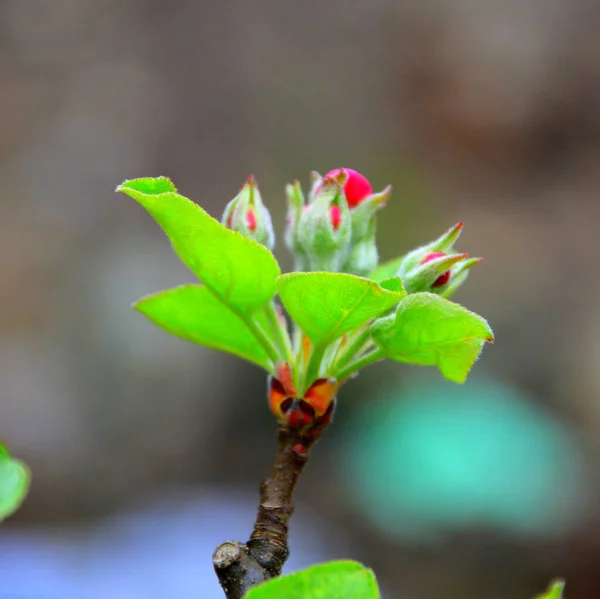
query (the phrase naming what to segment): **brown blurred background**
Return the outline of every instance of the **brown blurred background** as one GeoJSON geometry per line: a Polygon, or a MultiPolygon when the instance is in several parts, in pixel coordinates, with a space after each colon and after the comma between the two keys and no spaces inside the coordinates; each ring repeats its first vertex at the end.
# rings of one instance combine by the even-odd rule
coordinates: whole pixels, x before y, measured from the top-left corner
{"type": "MultiPolygon", "coordinates": [[[[211,550],[221,541],[250,532],[258,484],[272,461],[274,424],[266,408],[264,373],[239,361],[168,337],[130,309],[130,302],[149,292],[194,279],[172,253],[159,228],[129,199],[112,192],[124,178],[165,175],[217,218],[249,173],[254,173],[280,232],[284,217],[284,183],[298,177],[306,187],[308,171],[348,166],[364,173],[378,191],[391,182],[395,191],[379,223],[380,254],[389,259],[433,238],[460,219],[467,224],[458,248],[485,258],[455,299],[489,318],[497,336],[465,386],[455,388],[491,408],[469,426],[434,451],[414,425],[409,450],[402,452],[403,415],[387,446],[375,449],[378,432],[410,392],[424,399],[414,406],[434,406],[447,395],[434,369],[415,372],[405,365],[377,364],[342,392],[334,429],[318,444],[298,492],[299,509],[292,523],[293,569],[324,559],[356,558],[374,568],[388,599],[526,599],[543,590],[550,577],[566,576],[568,599],[600,597],[600,467],[600,283],[597,244],[600,215],[600,6],[595,0],[438,0],[165,2],[134,0],[3,0],[0,9],[0,436],[33,470],[33,487],[24,507],[0,531],[0,596],[59,598],[220,597],[210,566],[211,550]],[[450,468],[441,467],[473,431],[479,435],[450,468]],[[382,412],[369,429],[359,425],[370,401],[382,412]],[[478,470],[469,461],[487,454],[490,438],[499,441],[478,470]],[[404,489],[421,489],[401,511],[404,489]],[[416,448],[432,451],[427,471],[416,448]],[[500,437],[486,431],[506,416],[500,437]],[[377,480],[365,478],[369,455],[377,480]],[[445,512],[460,502],[462,517],[445,512]],[[426,499],[433,506],[426,515],[418,511],[426,499]],[[442,472],[455,494],[439,482],[442,472]],[[499,384],[506,391],[488,395],[499,384]]],[[[432,407],[431,418],[417,419],[435,439],[453,429],[460,409],[444,419],[432,407]]],[[[292,263],[279,236],[276,253],[285,268],[292,263]]]]}

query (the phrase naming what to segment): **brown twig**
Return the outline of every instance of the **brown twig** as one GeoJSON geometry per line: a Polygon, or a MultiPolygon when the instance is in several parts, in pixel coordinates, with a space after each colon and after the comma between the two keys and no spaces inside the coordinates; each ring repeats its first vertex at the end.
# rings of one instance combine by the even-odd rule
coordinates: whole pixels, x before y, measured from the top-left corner
{"type": "Polygon", "coordinates": [[[293,494],[297,481],[308,458],[308,448],[316,440],[315,436],[307,437],[296,431],[280,428],[278,432],[278,451],[271,476],[262,483],[260,490],[260,503],[252,535],[247,543],[229,541],[220,545],[213,554],[213,565],[227,599],[241,599],[249,589],[266,580],[280,575],[283,566],[289,554],[288,543],[288,521],[293,512],[293,494]]]}

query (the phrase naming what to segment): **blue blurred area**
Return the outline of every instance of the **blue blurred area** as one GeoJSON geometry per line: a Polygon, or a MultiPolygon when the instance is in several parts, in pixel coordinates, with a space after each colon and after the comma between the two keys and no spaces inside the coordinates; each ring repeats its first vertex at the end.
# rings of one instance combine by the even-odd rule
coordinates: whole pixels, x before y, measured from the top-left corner
{"type": "Polygon", "coordinates": [[[352,496],[372,523],[385,534],[418,542],[433,541],[445,531],[469,526],[488,527],[512,534],[550,536],[564,532],[578,523],[586,486],[582,452],[572,431],[542,408],[534,406],[526,393],[492,379],[474,376],[465,386],[459,386],[446,382],[421,381],[391,389],[355,414],[345,438],[352,441],[340,450],[350,458],[344,461],[345,473],[351,484],[352,496]]]}
{"type": "MultiPolygon", "coordinates": [[[[231,488],[200,494],[182,490],[150,500],[145,498],[142,505],[121,512],[94,525],[51,528],[47,530],[5,531],[0,538],[0,597],[18,597],[52,599],[161,599],[167,597],[182,599],[221,599],[222,592],[215,580],[211,559],[214,548],[227,539],[246,539],[254,518],[256,496],[231,488]]],[[[342,546],[343,535],[337,533],[320,517],[301,505],[296,513],[291,544],[292,555],[283,572],[289,572],[306,567],[318,561],[343,557],[342,546]]]]}

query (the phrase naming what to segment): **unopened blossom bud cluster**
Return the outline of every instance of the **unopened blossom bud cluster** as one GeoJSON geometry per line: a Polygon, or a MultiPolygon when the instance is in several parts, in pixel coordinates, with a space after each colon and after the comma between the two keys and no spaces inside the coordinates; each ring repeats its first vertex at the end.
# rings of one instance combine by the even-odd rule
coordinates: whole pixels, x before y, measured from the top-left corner
{"type": "MultiPolygon", "coordinates": [[[[288,206],[284,238],[285,244],[294,257],[294,271],[309,271],[344,272],[367,277],[377,267],[379,259],[376,241],[376,212],[384,207],[391,193],[391,185],[375,194],[369,180],[358,172],[348,168],[337,168],[322,176],[316,172],[311,172],[311,187],[306,199],[298,181],[286,185],[286,193],[288,206]]],[[[481,260],[462,253],[455,253],[452,249],[464,226],[459,222],[438,239],[409,253],[402,259],[395,275],[400,277],[409,293],[427,291],[448,297],[464,282],[470,268],[481,260]]],[[[270,215],[263,203],[255,179],[251,176],[238,194],[227,206],[222,219],[224,225],[245,235],[272,249],[275,241],[270,215]]]]}
{"type": "Polygon", "coordinates": [[[296,260],[296,270],[343,272],[366,276],[377,266],[378,254],[375,239],[375,214],[385,203],[391,192],[391,186],[380,193],[373,193],[372,186],[364,176],[352,169],[341,168],[330,171],[322,177],[316,172],[311,173],[312,185],[306,202],[298,181],[287,186],[288,206],[285,241],[296,260]]]}

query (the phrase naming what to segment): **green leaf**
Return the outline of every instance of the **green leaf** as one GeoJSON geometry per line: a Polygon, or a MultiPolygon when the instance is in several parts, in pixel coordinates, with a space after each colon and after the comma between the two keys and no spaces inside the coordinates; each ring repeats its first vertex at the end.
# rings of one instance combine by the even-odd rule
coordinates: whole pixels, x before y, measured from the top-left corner
{"type": "Polygon", "coordinates": [[[406,291],[404,287],[403,283],[400,277],[394,277],[388,278],[383,280],[378,283],[383,288],[389,291],[397,292],[402,294],[402,296],[406,295],[406,291]]]}
{"type": "Polygon", "coordinates": [[[330,342],[347,332],[355,330],[392,307],[406,295],[399,280],[386,281],[387,288],[365,278],[341,273],[310,272],[306,273],[291,273],[280,276],[278,280],[278,291],[284,306],[291,317],[315,344],[330,342]]]}
{"type": "Polygon", "coordinates": [[[548,589],[545,593],[539,595],[534,599],[562,599],[565,584],[563,580],[558,580],[551,583],[548,589]]]}
{"type": "MultiPolygon", "coordinates": [[[[171,334],[202,346],[231,353],[271,371],[271,363],[264,350],[242,320],[226,306],[205,286],[188,284],[144,297],[134,304],[134,308],[143,314],[159,327],[171,334]]],[[[258,312],[256,318],[264,329],[268,330],[267,319],[258,312]]]]}
{"type": "Polygon", "coordinates": [[[371,570],[354,561],[336,561],[311,567],[302,571],[270,580],[252,589],[245,595],[245,599],[378,599],[380,595],[375,577],[371,570]]]}
{"type": "Polygon", "coordinates": [[[16,511],[23,501],[29,489],[30,475],[28,468],[21,462],[12,458],[4,446],[0,442],[0,521],[9,516],[16,511]]]}
{"type": "Polygon", "coordinates": [[[280,273],[279,265],[270,251],[260,244],[223,226],[192,201],[177,193],[175,187],[166,177],[129,180],[117,187],[117,191],[127,194],[144,207],[162,228],[169,238],[176,254],[200,279],[210,289],[226,304],[235,310],[248,315],[275,296],[277,277],[280,273]]]}
{"type": "Polygon", "coordinates": [[[470,369],[478,357],[486,341],[493,342],[493,333],[485,319],[452,302],[430,293],[414,293],[405,297],[398,306],[396,315],[379,320],[372,327],[372,338],[385,352],[388,357],[398,361],[421,365],[436,365],[444,377],[459,383],[464,382],[470,369]]]}
{"type": "Polygon", "coordinates": [[[368,278],[377,282],[380,282],[391,277],[395,277],[404,258],[404,255],[386,262],[376,267],[368,276],[368,278]]]}

